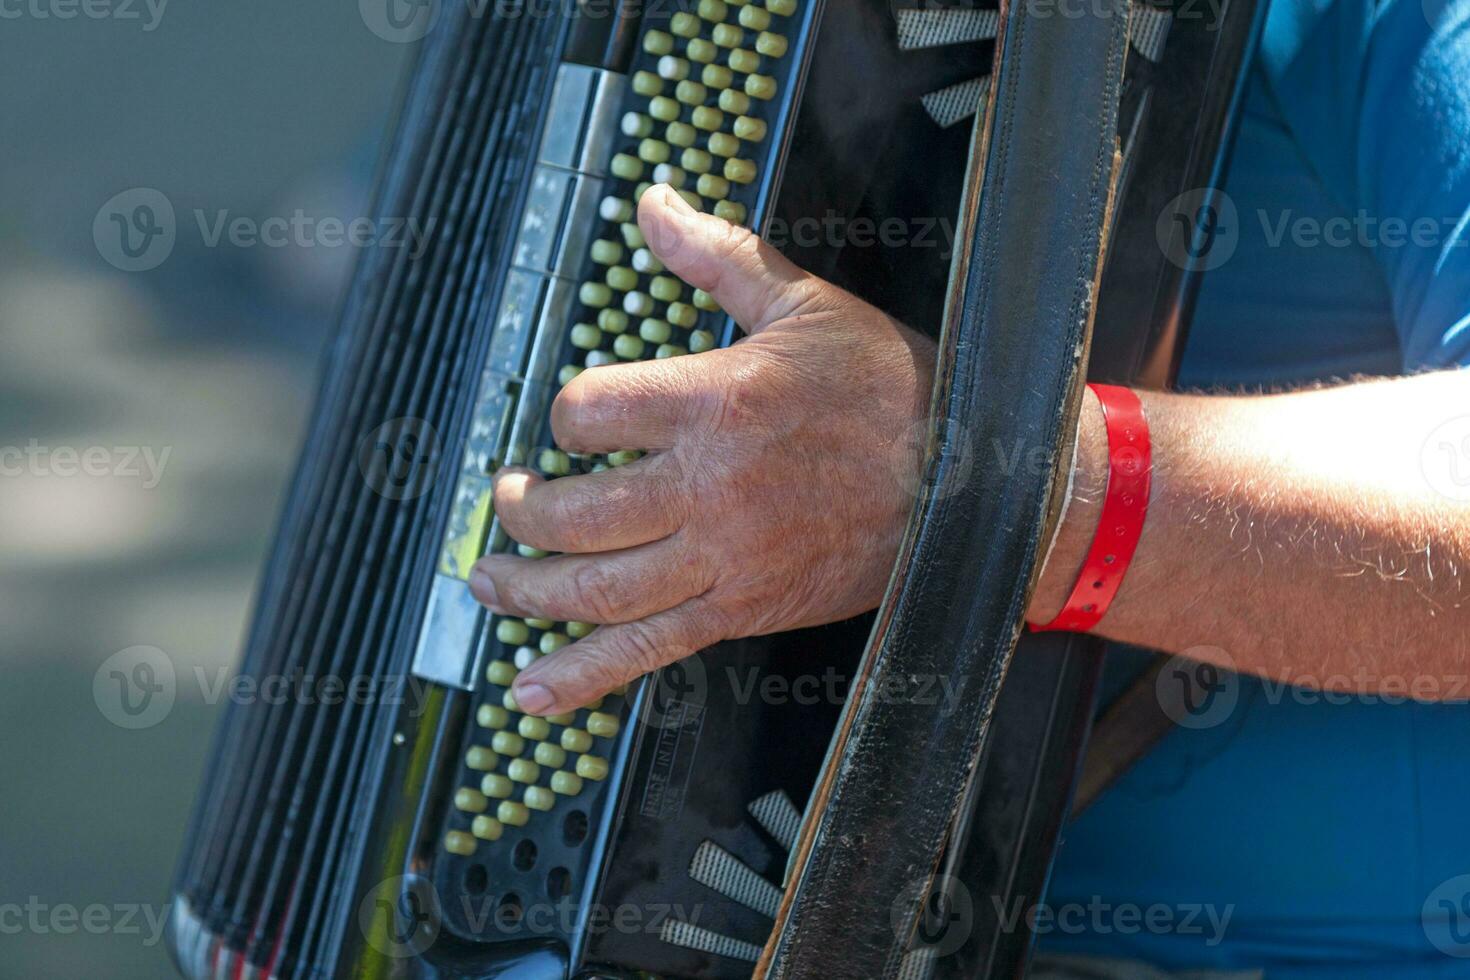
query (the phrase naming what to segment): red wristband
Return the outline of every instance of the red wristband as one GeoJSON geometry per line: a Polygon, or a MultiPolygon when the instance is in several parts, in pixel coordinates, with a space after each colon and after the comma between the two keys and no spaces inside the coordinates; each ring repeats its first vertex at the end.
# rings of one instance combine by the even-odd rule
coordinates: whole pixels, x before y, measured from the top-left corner
{"type": "Polygon", "coordinates": [[[1046,625],[1031,624],[1032,631],[1090,631],[1103,618],[1119,589],[1136,550],[1145,523],[1150,493],[1152,467],[1150,434],[1140,398],[1131,390],[1120,386],[1090,384],[1102,407],[1108,441],[1109,467],[1106,491],[1099,525],[1076,584],[1062,611],[1046,625]]]}

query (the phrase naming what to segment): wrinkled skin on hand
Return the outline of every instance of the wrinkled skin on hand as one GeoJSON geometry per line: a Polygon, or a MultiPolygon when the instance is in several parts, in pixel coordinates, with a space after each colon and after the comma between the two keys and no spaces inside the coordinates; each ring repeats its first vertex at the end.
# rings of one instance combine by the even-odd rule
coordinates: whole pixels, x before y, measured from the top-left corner
{"type": "Polygon", "coordinates": [[[552,409],[556,444],[573,454],[645,449],[648,455],[620,468],[546,481],[524,468],[505,468],[494,477],[494,509],[516,541],[557,554],[539,560],[495,554],[480,560],[470,581],[475,596],[495,613],[600,624],[590,635],[527,667],[513,688],[522,711],[549,715],[578,707],[639,676],[718,642],[840,620],[876,607],[883,596],[914,499],[936,354],[932,342],[842,290],[802,271],[747,230],[693,210],[665,185],[644,193],[637,218],[650,247],[672,274],[709,293],[747,332],[733,347],[695,355],[587,369],[562,390],[552,409]]]}

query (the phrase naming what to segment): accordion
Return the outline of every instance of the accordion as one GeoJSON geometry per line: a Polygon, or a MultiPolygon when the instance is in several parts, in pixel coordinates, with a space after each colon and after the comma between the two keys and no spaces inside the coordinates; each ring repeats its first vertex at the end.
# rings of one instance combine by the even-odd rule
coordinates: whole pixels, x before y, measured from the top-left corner
{"type": "Polygon", "coordinates": [[[222,723],[177,875],[169,940],[177,967],[188,978],[953,977],[1022,975],[1034,938],[993,911],[1018,896],[1039,901],[1094,712],[1098,653],[1081,637],[1020,637],[1020,610],[1052,520],[1083,379],[1167,384],[1188,319],[1200,244],[1259,19],[1251,0],[1211,8],[1120,0],[978,4],[801,0],[533,3],[410,6],[426,27],[378,188],[378,212],[415,217],[434,232],[425,249],[365,251],[326,360],[316,411],[259,594],[241,672],[298,684],[302,696],[231,706],[222,723]],[[590,632],[593,625],[491,616],[471,598],[465,579],[481,554],[516,548],[494,517],[489,475],[512,462],[555,476],[625,464],[636,452],[572,457],[552,442],[547,414],[558,389],[582,370],[625,360],[688,356],[735,341],[736,327],[708,296],[664,272],[633,220],[637,199],[653,183],[670,183],[691,205],[759,231],[794,260],[940,341],[926,474],[887,600],[875,615],[819,628],[724,643],[578,710],[546,719],[520,713],[509,688],[519,669],[590,632]],[[1042,466],[1000,473],[985,454],[1037,446],[1042,466]]]}

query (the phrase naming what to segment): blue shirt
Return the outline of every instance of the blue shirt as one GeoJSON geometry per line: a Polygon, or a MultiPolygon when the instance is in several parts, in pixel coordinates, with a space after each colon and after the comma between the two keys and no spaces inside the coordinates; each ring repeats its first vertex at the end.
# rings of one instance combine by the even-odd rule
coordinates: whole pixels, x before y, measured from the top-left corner
{"type": "MultiPolygon", "coordinates": [[[[1042,949],[1140,959],[1164,969],[1264,969],[1267,980],[1470,976],[1470,897],[1470,844],[1470,704],[1332,703],[1241,677],[1238,701],[1221,725],[1174,731],[1067,831],[1046,903],[1059,916],[1042,937],[1042,949]],[[1117,910],[1156,907],[1157,926],[1139,928],[1117,910]],[[1425,928],[1425,908],[1438,916],[1458,907],[1466,916],[1425,928]]],[[[1185,386],[1287,385],[1358,374],[1397,374],[1470,362],[1470,0],[1276,0],[1248,86],[1240,134],[1226,189],[1235,210],[1234,255],[1206,276],[1182,371],[1185,386]]]]}

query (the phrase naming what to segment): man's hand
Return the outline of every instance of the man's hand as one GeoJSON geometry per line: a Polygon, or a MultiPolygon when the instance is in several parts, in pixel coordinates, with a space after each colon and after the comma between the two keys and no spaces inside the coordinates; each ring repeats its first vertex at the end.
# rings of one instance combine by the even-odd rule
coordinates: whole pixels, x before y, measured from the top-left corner
{"type": "Polygon", "coordinates": [[[637,216],[646,240],[671,273],[708,292],[748,333],[729,348],[665,360],[590,368],[563,389],[552,408],[552,429],[559,448],[579,454],[641,448],[649,453],[629,466],[547,482],[525,469],[508,468],[495,475],[494,506],[507,531],[520,543],[561,554],[534,560],[505,555],[485,556],[470,579],[475,596],[495,613],[600,624],[592,634],[521,671],[513,691],[522,710],[538,715],[570,711],[647,672],[723,640],[836,621],[873,608],[881,601],[912,505],[936,352],[931,342],[842,290],[802,271],[747,230],[693,210],[667,186],[645,192],[637,216]]]}

